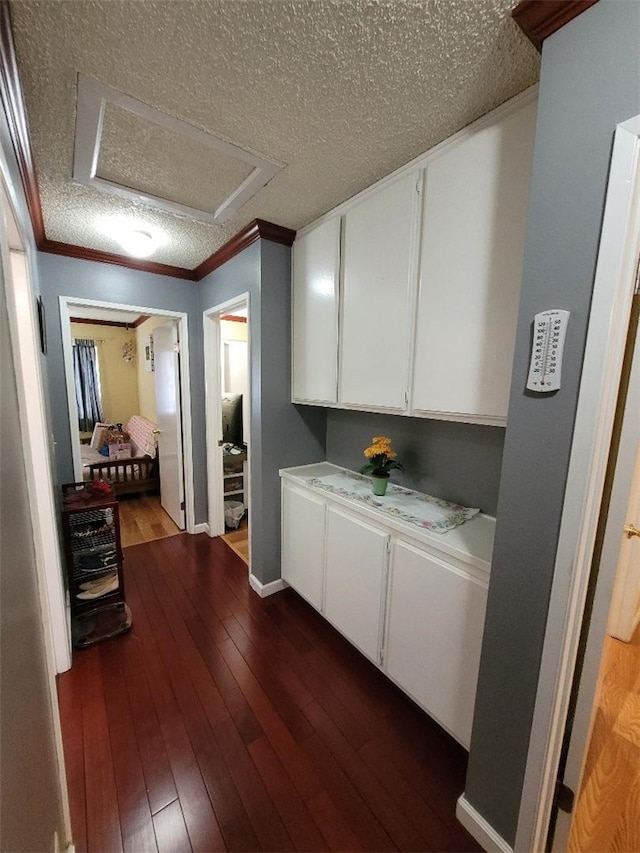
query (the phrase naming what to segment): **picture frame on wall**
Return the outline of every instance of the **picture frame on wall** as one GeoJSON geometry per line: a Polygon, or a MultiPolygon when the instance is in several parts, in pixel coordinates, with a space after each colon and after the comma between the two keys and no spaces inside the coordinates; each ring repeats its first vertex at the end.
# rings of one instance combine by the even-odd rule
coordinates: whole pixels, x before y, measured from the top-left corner
{"type": "Polygon", "coordinates": [[[147,335],[144,339],[144,367],[147,372],[154,372],[154,358],[153,339],[153,335],[147,335]]]}
{"type": "Polygon", "coordinates": [[[46,355],[47,351],[46,320],[45,308],[43,300],[41,296],[38,296],[36,300],[38,324],[41,352],[46,355]]]}

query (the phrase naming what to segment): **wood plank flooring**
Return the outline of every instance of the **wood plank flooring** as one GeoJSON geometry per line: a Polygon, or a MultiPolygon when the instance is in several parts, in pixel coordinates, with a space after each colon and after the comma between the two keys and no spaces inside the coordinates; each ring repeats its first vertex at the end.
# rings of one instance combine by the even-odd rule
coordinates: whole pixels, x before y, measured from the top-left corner
{"type": "Polygon", "coordinates": [[[602,664],[603,669],[597,703],[596,716],[588,750],[584,775],[572,825],[568,848],[573,853],[630,853],[640,851],[640,625],[629,644],[607,636],[602,664]]]}
{"type": "Polygon", "coordinates": [[[57,677],[75,846],[78,851],[161,851],[353,850],[472,851],[481,849],[455,820],[455,802],[464,785],[466,753],[290,589],[262,600],[249,589],[246,565],[219,539],[185,534],[125,548],[125,591],[133,618],[132,632],[74,653],[73,669],[57,677]]]}
{"type": "Polygon", "coordinates": [[[249,526],[246,513],[236,530],[229,529],[220,537],[243,561],[249,567],[249,526]]]}
{"type": "Polygon", "coordinates": [[[118,499],[119,509],[121,540],[122,546],[125,547],[151,541],[169,536],[173,536],[181,532],[178,527],[164,510],[161,505],[159,495],[142,495],[123,496],[118,499]]]}

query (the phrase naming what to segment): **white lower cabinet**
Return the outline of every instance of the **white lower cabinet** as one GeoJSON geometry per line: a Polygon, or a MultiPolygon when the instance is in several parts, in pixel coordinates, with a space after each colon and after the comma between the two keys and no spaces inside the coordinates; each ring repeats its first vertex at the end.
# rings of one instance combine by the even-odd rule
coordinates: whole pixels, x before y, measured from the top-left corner
{"type": "Polygon", "coordinates": [[[281,571],[283,579],[293,587],[303,597],[318,610],[323,610],[322,598],[324,575],[325,502],[309,492],[303,492],[283,482],[282,495],[282,555],[281,571]]]}
{"type": "Polygon", "coordinates": [[[389,582],[387,618],[385,636],[384,671],[436,720],[468,749],[470,740],[487,595],[487,583],[409,544],[396,540],[393,544],[389,582]]]}
{"type": "Polygon", "coordinates": [[[320,487],[321,477],[343,470],[326,463],[282,470],[282,577],[462,745],[469,748],[484,621],[495,519],[480,515],[443,534],[432,533],[372,506],[320,487]]]}
{"type": "Polygon", "coordinates": [[[383,593],[386,580],[389,535],[334,507],[328,507],[325,579],[325,617],[366,655],[375,662],[379,664],[382,620],[383,593]]]}

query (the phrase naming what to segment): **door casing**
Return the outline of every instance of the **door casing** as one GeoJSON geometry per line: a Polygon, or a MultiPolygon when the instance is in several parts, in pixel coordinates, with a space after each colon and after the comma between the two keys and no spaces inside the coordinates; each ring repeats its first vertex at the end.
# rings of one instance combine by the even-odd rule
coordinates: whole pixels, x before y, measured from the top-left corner
{"type": "MultiPolygon", "coordinates": [[[[247,398],[251,401],[251,339],[250,294],[246,292],[234,298],[211,308],[203,313],[205,381],[205,394],[208,500],[208,513],[209,535],[213,537],[225,533],[222,454],[218,443],[222,437],[222,408],[221,403],[222,387],[221,338],[220,321],[221,315],[242,307],[247,309],[248,347],[248,385],[247,398]]],[[[252,457],[251,450],[249,450],[248,461],[249,480],[251,483],[252,457]]],[[[251,449],[251,434],[245,437],[245,441],[251,449]]],[[[250,429],[251,416],[247,420],[250,429]]],[[[249,537],[249,547],[251,550],[251,537],[249,537]]]]}
{"type": "MultiPolygon", "coordinates": [[[[545,849],[577,656],[609,452],[633,296],[636,284],[640,243],[640,115],[616,126],[614,141],[572,447],[534,714],[514,850],[541,851],[545,849]]],[[[608,609],[609,601],[595,603],[608,609]]]]}
{"type": "Polygon", "coordinates": [[[195,505],[193,481],[193,460],[189,353],[188,322],[186,313],[146,307],[71,297],[59,296],[65,376],[67,387],[67,397],[69,413],[69,423],[72,436],[76,435],[77,440],[72,441],[74,475],[77,481],[82,481],[82,466],[79,449],[80,443],[77,434],[78,416],[73,377],[72,342],[70,325],[72,313],[72,306],[77,305],[139,313],[147,315],[158,316],[177,321],[181,346],[180,369],[180,397],[183,432],[183,449],[185,492],[185,521],[187,533],[196,533],[195,516],[195,505]]]}

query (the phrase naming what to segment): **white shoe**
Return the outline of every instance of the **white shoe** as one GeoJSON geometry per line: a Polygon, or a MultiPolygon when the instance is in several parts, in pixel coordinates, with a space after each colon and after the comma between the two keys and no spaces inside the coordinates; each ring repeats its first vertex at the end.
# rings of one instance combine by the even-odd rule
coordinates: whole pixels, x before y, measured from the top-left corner
{"type": "Polygon", "coordinates": [[[110,592],[115,591],[119,586],[119,582],[117,576],[115,576],[110,583],[103,587],[93,590],[86,590],[76,595],[76,597],[81,600],[90,600],[105,595],[110,592]]]}
{"type": "Polygon", "coordinates": [[[94,580],[84,582],[80,584],[80,589],[93,592],[103,587],[110,585],[114,579],[117,578],[117,572],[114,571],[94,580]]]}

